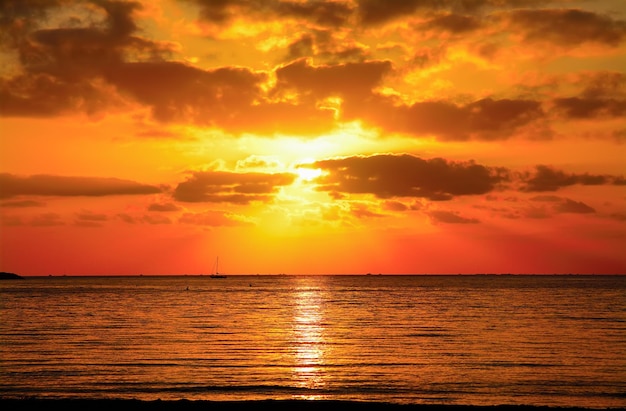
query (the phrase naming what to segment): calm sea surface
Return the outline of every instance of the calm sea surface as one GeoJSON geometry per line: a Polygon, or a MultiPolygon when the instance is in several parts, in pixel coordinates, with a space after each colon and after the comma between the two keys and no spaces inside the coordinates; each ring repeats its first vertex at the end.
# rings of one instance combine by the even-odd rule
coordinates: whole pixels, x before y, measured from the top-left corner
{"type": "Polygon", "coordinates": [[[332,399],[410,403],[491,405],[510,404],[599,407],[626,407],[626,276],[355,276],[230,276],[224,279],[200,277],[46,277],[0,282],[0,397],[183,399],[197,400],[332,399]]]}

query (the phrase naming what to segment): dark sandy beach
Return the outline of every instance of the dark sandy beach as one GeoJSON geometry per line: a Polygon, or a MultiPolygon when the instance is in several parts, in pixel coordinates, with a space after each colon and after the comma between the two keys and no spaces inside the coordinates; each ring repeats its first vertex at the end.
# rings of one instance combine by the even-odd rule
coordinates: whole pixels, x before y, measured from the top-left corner
{"type": "MultiPolygon", "coordinates": [[[[384,403],[324,400],[272,400],[250,401],[191,401],[187,400],[167,401],[112,400],[52,399],[0,399],[0,409],[5,411],[40,410],[48,410],[57,409],[67,411],[96,411],[100,410],[113,411],[139,410],[150,411],[189,411],[212,410],[256,410],[261,411],[280,410],[303,410],[307,411],[326,410],[344,410],[367,411],[389,410],[396,411],[422,411],[433,410],[456,411],[501,411],[506,410],[529,411],[561,411],[590,410],[589,408],[524,406],[510,405],[488,406],[440,405],[407,405],[384,403]]],[[[606,408],[612,410],[621,410],[624,408],[606,408]]]]}

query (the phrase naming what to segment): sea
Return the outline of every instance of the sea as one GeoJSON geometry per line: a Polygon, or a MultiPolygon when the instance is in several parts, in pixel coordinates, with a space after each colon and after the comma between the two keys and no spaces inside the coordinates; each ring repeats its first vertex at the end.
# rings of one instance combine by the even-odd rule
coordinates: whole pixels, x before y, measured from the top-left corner
{"type": "Polygon", "coordinates": [[[244,275],[219,279],[202,276],[128,276],[124,277],[52,276],[0,281],[0,399],[66,399],[213,400],[217,401],[282,399],[343,400],[407,404],[508,405],[602,408],[626,407],[626,276],[538,275],[244,275]]]}

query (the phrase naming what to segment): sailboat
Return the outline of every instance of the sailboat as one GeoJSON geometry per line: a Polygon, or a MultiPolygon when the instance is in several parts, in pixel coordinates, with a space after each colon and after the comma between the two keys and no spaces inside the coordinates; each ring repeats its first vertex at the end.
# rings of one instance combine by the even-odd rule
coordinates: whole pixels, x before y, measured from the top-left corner
{"type": "Polygon", "coordinates": [[[226,275],[222,274],[219,273],[218,267],[219,257],[217,257],[216,260],[215,266],[215,270],[214,272],[210,274],[210,278],[226,278],[226,275]]]}

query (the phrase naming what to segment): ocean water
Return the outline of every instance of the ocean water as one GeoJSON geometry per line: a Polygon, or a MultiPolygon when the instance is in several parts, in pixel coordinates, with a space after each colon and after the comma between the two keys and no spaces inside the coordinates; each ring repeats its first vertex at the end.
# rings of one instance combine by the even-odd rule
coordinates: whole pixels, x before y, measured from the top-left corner
{"type": "Polygon", "coordinates": [[[331,399],[409,403],[480,405],[515,404],[601,408],[626,406],[626,276],[414,276],[360,275],[356,276],[230,276],[222,280],[201,276],[163,277],[36,277],[0,282],[0,398],[106,398],[218,400],[297,399],[331,399]]]}

